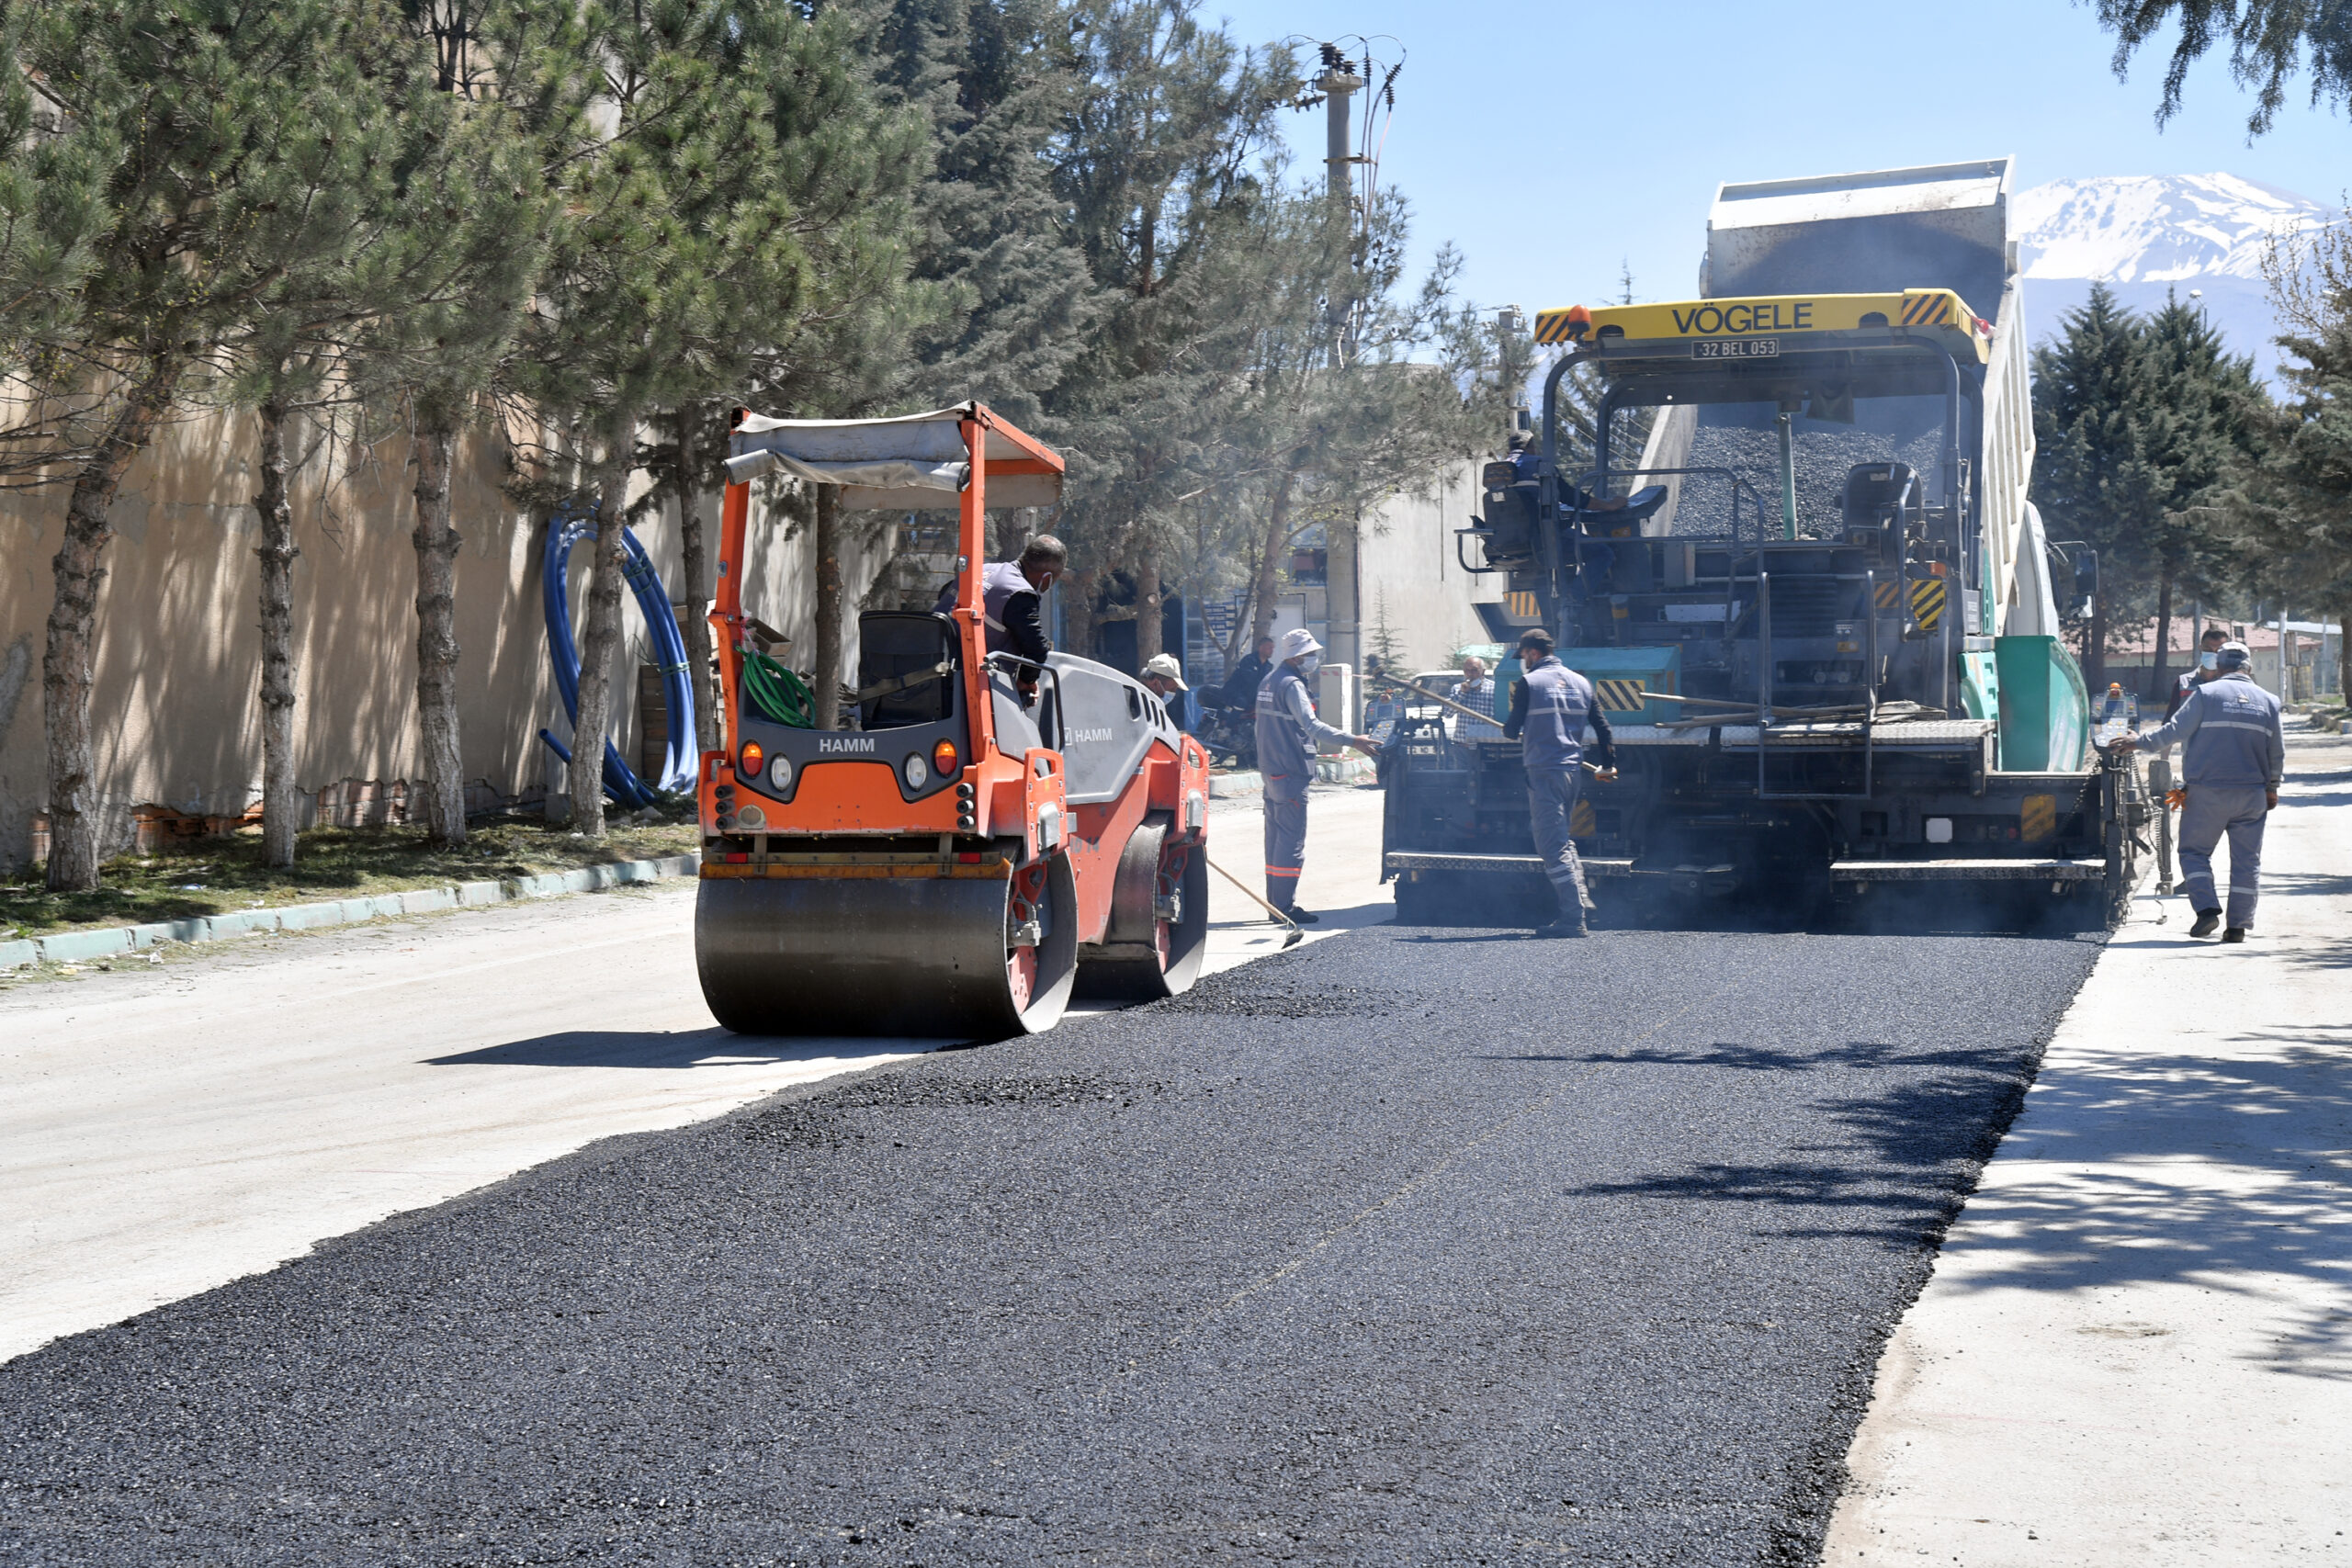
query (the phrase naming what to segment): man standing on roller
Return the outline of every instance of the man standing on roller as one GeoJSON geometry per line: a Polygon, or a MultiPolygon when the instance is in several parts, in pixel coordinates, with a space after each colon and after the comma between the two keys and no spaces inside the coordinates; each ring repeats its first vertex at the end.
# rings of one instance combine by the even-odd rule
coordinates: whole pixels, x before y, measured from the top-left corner
{"type": "MultiPolygon", "coordinates": [[[[1009,654],[1041,668],[1052,649],[1040,621],[1041,601],[1068,565],[1066,547],[1055,536],[1041,535],[1029,540],[1017,562],[990,562],[981,569],[982,607],[986,652],[1009,654]]],[[[934,614],[948,615],[956,608],[956,583],[951,580],[934,605],[934,614]]],[[[1024,668],[1014,672],[1025,698],[1033,695],[1037,678],[1035,668],[1024,668]]]]}
{"type": "Polygon", "coordinates": [[[1589,681],[1554,658],[1555,642],[1547,631],[1538,628],[1525,631],[1517,647],[1525,675],[1515,684],[1504,737],[1522,739],[1532,822],[1538,856],[1556,896],[1559,913],[1551,924],[1536,929],[1539,937],[1580,938],[1587,935],[1585,886],[1571,833],[1574,812],[1582,788],[1584,732],[1589,726],[1597,733],[1596,754],[1601,766],[1611,765],[1613,741],[1589,681]]]}
{"type": "Polygon", "coordinates": [[[1295,891],[1303,865],[1307,821],[1307,791],[1314,778],[1314,745],[1319,740],[1351,746],[1368,756],[1376,755],[1378,748],[1368,737],[1352,735],[1320,721],[1306,684],[1319,665],[1321,647],[1303,626],[1285,633],[1278,649],[1282,660],[1266,675],[1257,694],[1255,717],[1258,759],[1263,783],[1265,869],[1268,902],[1299,924],[1316,923],[1317,916],[1295,906],[1295,891]]]}

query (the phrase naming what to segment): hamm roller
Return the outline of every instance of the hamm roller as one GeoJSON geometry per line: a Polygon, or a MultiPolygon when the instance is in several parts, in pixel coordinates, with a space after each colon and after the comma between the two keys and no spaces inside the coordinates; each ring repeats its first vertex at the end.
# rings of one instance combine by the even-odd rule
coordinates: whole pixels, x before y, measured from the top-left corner
{"type": "Polygon", "coordinates": [[[897,1034],[996,1038],[1051,1028],[1074,992],[1136,1000],[1180,994],[1196,978],[1205,952],[1207,757],[1150,692],[1114,669],[1057,652],[1042,669],[986,647],[981,582],[986,508],[1049,505],[1060,497],[1062,459],[977,402],[898,420],[787,421],[740,414],[732,442],[713,615],[724,694],[724,749],[704,754],[697,788],[704,844],[695,924],[697,964],[706,1000],[723,1027],[761,1034],[897,1034]],[[754,650],[741,599],[754,479],[774,472],[835,488],[841,510],[959,509],[960,528],[953,612],[865,612],[856,692],[838,730],[816,730],[790,677],[754,650]]]}

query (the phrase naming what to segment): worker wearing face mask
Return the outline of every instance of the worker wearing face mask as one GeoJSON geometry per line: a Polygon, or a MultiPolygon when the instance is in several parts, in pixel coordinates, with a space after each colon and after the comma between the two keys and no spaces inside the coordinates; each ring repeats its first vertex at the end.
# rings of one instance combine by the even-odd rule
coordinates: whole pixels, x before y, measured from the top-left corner
{"type": "Polygon", "coordinates": [[[1285,633],[1277,650],[1280,660],[1267,673],[1258,690],[1255,716],[1258,759],[1263,783],[1265,873],[1268,902],[1298,923],[1314,923],[1317,916],[1295,906],[1295,891],[1303,865],[1307,823],[1307,793],[1314,777],[1314,747],[1318,740],[1348,745],[1372,757],[1379,749],[1367,736],[1351,735],[1319,720],[1307,683],[1319,666],[1321,647],[1303,626],[1285,633]]]}
{"type": "Polygon", "coordinates": [[[2171,694],[2165,716],[2168,721],[2201,683],[2212,680],[2218,672],[2219,651],[2228,639],[2227,633],[2220,627],[2209,626],[2200,637],[2200,649],[2198,665],[2180,675],[2171,694]]]}

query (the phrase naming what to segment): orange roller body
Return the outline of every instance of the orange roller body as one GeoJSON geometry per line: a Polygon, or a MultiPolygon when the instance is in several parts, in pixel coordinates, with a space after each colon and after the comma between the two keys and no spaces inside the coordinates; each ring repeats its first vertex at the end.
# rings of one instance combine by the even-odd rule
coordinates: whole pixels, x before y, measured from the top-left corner
{"type": "Polygon", "coordinates": [[[1057,653],[1041,671],[987,651],[981,586],[983,525],[992,482],[1005,505],[1040,505],[1059,492],[1060,457],[975,403],[901,421],[787,422],[739,415],[723,513],[715,609],[725,736],[703,759],[697,793],[705,850],[696,912],[696,961],[706,998],[721,1025],[748,1034],[919,1034],[985,1040],[1051,1027],[1075,992],[1139,998],[1180,993],[1196,978],[1205,949],[1207,758],[1145,687],[1106,666],[1057,653]],[[951,504],[960,512],[953,612],[869,612],[862,616],[857,694],[838,729],[821,732],[762,711],[746,681],[754,622],[742,603],[754,476],[781,468],[806,482],[839,484],[842,507],[902,510],[951,504]]]}

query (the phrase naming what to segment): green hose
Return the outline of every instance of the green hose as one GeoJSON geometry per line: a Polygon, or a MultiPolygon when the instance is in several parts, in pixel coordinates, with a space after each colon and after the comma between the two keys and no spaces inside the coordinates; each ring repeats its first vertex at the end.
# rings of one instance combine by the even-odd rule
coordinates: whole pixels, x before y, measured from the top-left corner
{"type": "Polygon", "coordinates": [[[742,651],[743,685],[753,710],[769,722],[794,728],[813,728],[814,705],[812,694],[800,677],[763,654],[746,648],[742,651]]]}

